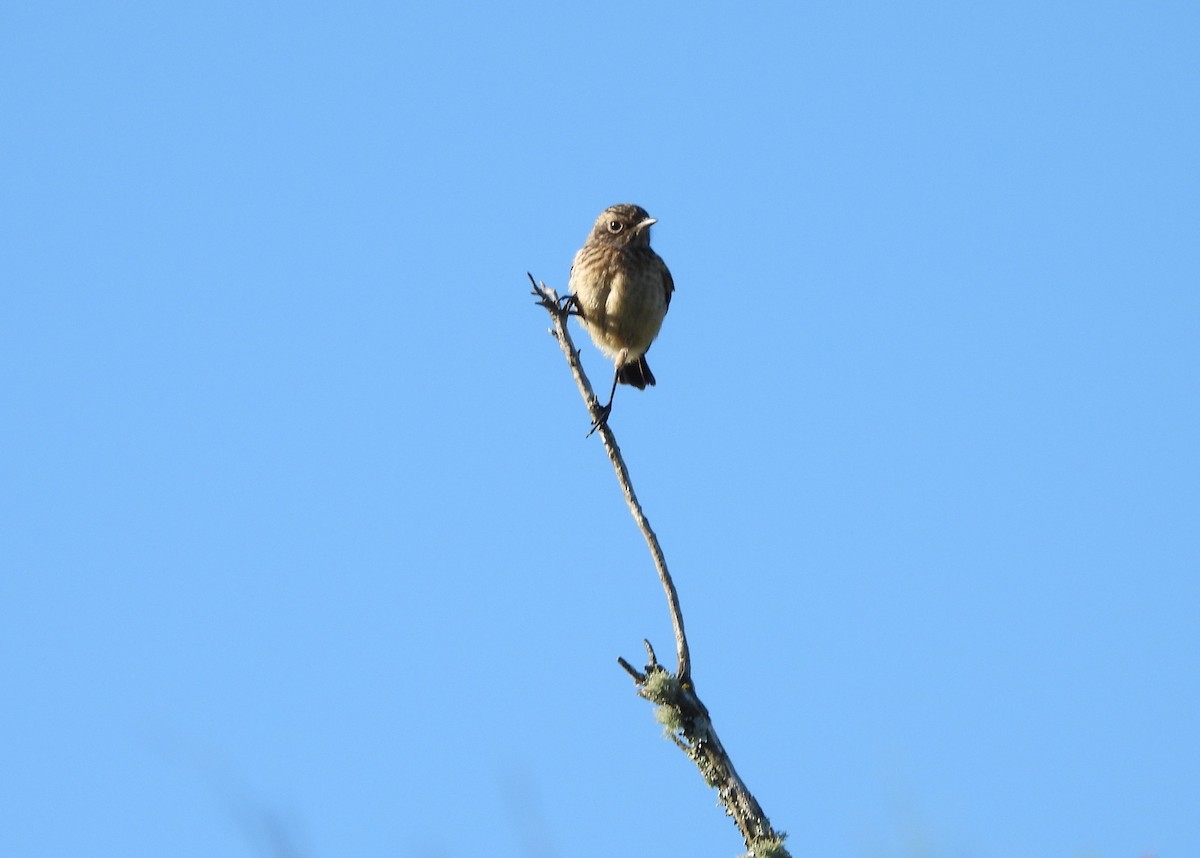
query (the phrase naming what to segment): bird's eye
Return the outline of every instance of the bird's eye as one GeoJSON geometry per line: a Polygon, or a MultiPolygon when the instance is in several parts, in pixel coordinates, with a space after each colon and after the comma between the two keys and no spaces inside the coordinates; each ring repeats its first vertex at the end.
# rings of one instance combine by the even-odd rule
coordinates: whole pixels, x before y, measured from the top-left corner
{"type": "Polygon", "coordinates": [[[623,229],[623,225],[620,221],[616,220],[609,221],[608,228],[611,234],[615,234],[619,233],[623,229]]]}

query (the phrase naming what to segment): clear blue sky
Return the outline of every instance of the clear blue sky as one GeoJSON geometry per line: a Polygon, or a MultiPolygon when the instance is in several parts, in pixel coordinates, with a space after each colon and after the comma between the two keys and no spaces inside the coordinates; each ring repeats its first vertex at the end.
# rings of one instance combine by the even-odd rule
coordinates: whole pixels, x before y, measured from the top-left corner
{"type": "MultiPolygon", "coordinates": [[[[661,220],[653,235],[679,289],[652,357],[658,388],[619,391],[613,425],[681,590],[699,689],[742,773],[797,855],[1166,858],[1200,855],[1200,13],[1195,3],[443,4],[12,2],[0,14],[0,514],[0,792],[2,856],[545,857],[738,854],[742,844],[695,771],[666,740],[614,659],[640,660],[643,636],[670,652],[670,628],[658,583],[543,316],[527,296],[526,270],[559,289],[594,217],[607,204],[636,201],[661,220]]],[[[611,370],[581,336],[594,381],[611,370]]]]}

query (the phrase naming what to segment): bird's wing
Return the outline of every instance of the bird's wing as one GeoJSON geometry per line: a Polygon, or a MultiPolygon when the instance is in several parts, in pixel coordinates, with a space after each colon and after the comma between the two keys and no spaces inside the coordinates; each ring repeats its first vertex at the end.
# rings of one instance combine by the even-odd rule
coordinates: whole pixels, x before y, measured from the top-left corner
{"type": "Polygon", "coordinates": [[[662,265],[663,281],[665,292],[666,307],[668,310],[675,287],[669,270],[664,263],[662,265]]]}
{"type": "Polygon", "coordinates": [[[575,254],[569,271],[568,280],[568,291],[574,294],[575,290],[573,284],[575,272],[579,264],[583,250],[581,249],[575,254]]]}

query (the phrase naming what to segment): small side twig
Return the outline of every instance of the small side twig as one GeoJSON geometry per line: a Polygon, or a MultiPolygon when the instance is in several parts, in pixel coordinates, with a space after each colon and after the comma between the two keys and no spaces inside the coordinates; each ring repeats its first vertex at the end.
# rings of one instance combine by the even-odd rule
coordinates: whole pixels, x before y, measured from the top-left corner
{"type": "MultiPolygon", "coordinates": [[[[643,673],[619,656],[618,663],[634,679],[639,695],[656,705],[655,715],[675,744],[693,761],[708,784],[717,790],[719,800],[741,833],[748,851],[743,858],[791,858],[783,843],[786,834],[776,831],[734,768],[733,763],[716,734],[707,709],[698,696],[692,680],[690,658],[678,596],[659,543],[634,492],[629,473],[609,425],[600,423],[599,433],[630,510],[647,543],[667,599],[675,638],[678,666],[674,675],[659,664],[650,641],[644,641],[648,660],[643,673]]],[[[535,297],[551,316],[553,326],[550,332],[558,340],[594,424],[599,421],[600,407],[567,328],[567,317],[572,313],[569,295],[564,302],[555,291],[529,275],[535,297]]]]}

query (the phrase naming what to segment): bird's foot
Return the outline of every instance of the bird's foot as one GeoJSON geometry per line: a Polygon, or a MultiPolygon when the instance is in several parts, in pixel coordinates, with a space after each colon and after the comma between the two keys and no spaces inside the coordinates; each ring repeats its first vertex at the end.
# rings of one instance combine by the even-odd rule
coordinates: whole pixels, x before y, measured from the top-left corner
{"type": "Polygon", "coordinates": [[[606,426],[612,410],[612,402],[602,406],[598,406],[598,413],[591,426],[590,430],[585,437],[589,437],[597,431],[602,426],[606,426]]]}
{"type": "Polygon", "coordinates": [[[560,297],[558,302],[560,311],[568,315],[573,315],[584,318],[583,308],[576,294],[568,294],[560,297]]]}

